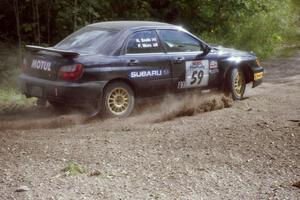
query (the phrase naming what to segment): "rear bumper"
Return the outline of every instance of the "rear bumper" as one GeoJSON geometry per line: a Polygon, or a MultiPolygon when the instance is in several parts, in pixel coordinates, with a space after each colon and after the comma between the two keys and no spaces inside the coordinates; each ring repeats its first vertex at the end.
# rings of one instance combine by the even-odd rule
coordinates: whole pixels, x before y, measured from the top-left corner
{"type": "Polygon", "coordinates": [[[21,89],[22,93],[29,97],[36,97],[46,99],[52,101],[63,103],[69,105],[79,105],[88,104],[100,101],[102,98],[102,92],[105,85],[107,81],[98,81],[83,83],[76,83],[60,81],[54,81],[42,79],[26,75],[27,74],[21,74],[18,78],[18,84],[21,89]]]}

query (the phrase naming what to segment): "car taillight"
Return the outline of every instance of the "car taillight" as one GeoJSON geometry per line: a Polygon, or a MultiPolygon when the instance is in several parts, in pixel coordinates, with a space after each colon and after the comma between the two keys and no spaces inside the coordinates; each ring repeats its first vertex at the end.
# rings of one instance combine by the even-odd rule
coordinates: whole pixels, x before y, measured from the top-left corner
{"type": "Polygon", "coordinates": [[[26,59],[24,57],[22,60],[21,66],[21,70],[24,72],[28,67],[28,63],[26,59]]]}
{"type": "Polygon", "coordinates": [[[74,64],[72,65],[62,66],[60,69],[58,75],[59,73],[59,78],[63,80],[74,80],[79,79],[82,74],[83,70],[83,65],[81,64],[74,64]]]}

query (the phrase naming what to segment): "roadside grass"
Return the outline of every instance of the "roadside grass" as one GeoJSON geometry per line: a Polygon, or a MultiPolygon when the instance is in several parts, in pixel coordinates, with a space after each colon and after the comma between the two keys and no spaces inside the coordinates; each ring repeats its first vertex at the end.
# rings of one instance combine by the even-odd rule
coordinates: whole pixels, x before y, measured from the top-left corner
{"type": "Polygon", "coordinates": [[[113,173],[107,172],[102,172],[96,169],[92,170],[89,173],[87,167],[85,167],[82,165],[81,165],[74,161],[68,161],[65,163],[65,167],[61,170],[64,174],[62,175],[67,176],[74,176],[82,174],[85,174],[90,177],[96,177],[101,178],[112,179],[116,177],[117,175],[113,173]]]}
{"type": "Polygon", "coordinates": [[[21,108],[26,108],[34,106],[36,99],[37,98],[26,98],[18,89],[14,88],[9,88],[3,87],[5,88],[0,88],[0,114],[17,111],[18,110],[21,108]]]}
{"type": "Polygon", "coordinates": [[[24,108],[28,108],[34,106],[36,99],[34,98],[27,99],[18,89],[17,82],[17,77],[20,72],[18,57],[18,50],[14,45],[6,44],[0,42],[0,114],[2,114],[14,112],[24,108]]]}
{"type": "Polygon", "coordinates": [[[67,163],[66,161],[66,166],[62,170],[66,176],[72,176],[85,173],[86,171],[86,169],[81,165],[77,163],[72,161],[68,161],[67,163]]]}

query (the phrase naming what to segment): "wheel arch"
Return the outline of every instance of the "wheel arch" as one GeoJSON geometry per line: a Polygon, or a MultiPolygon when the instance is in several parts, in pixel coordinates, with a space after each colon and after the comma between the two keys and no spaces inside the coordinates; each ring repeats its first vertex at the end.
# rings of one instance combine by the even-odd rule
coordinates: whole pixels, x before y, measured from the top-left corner
{"type": "Polygon", "coordinates": [[[103,90],[104,92],[108,85],[109,85],[116,82],[121,82],[125,83],[130,86],[135,96],[136,96],[136,88],[134,84],[129,80],[125,78],[116,78],[109,80],[105,85],[103,90]]]}
{"type": "Polygon", "coordinates": [[[250,65],[247,63],[242,63],[244,62],[236,64],[234,63],[228,63],[226,68],[224,72],[224,80],[228,80],[227,79],[229,75],[231,70],[235,68],[237,68],[241,69],[244,75],[245,75],[246,83],[246,84],[253,81],[254,80],[253,76],[253,72],[250,65]]]}

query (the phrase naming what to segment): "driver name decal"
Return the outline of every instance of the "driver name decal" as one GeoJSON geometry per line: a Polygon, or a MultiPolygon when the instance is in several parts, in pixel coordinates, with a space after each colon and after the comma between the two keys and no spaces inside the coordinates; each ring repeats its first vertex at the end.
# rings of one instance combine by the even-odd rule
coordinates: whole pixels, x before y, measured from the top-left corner
{"type": "Polygon", "coordinates": [[[158,47],[158,43],[156,38],[139,38],[141,39],[136,39],[137,47],[140,48],[156,48],[158,47]]]}

